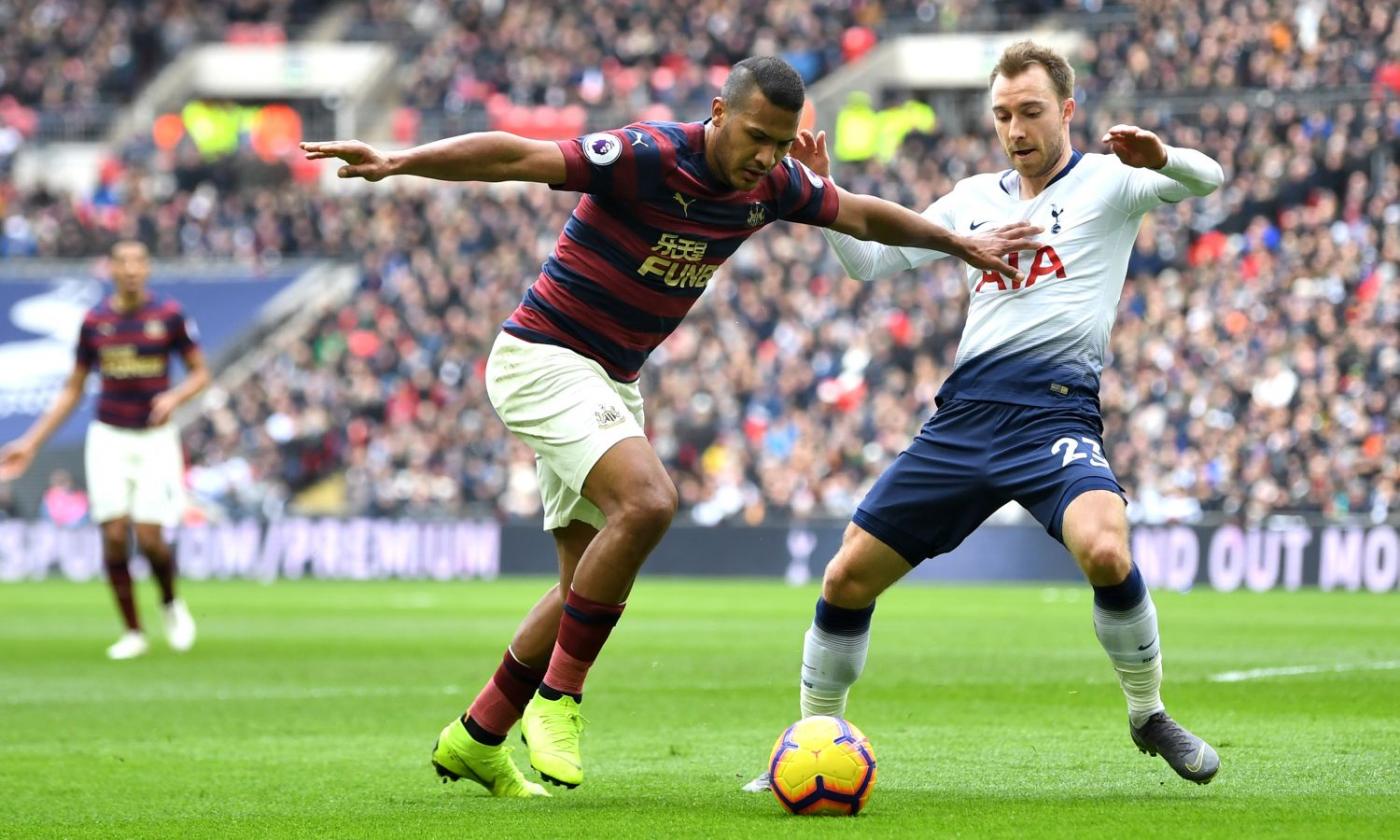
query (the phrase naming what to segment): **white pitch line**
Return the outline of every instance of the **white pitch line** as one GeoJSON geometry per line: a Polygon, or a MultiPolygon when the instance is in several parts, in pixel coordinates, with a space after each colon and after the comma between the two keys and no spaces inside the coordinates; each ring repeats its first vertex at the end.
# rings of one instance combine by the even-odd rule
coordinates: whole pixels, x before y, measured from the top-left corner
{"type": "Polygon", "coordinates": [[[1297,676],[1324,673],[1338,673],[1358,671],[1400,670],[1400,660],[1378,662],[1324,665],[1291,666],[1268,668],[1261,668],[1238,671],[1229,671],[1211,675],[1207,679],[1212,682],[1238,682],[1250,680],[1297,676]]]}

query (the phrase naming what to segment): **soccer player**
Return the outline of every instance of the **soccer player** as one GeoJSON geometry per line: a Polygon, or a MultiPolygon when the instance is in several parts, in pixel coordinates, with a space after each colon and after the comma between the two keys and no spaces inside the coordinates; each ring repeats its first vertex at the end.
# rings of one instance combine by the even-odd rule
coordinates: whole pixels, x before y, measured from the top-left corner
{"type": "Polygon", "coordinates": [[[618,620],[638,570],[667,529],[677,506],[677,491],[644,434],[643,405],[636,379],[646,358],[680,323],[722,263],[751,235],[777,219],[831,227],[854,237],[940,250],[984,269],[1022,276],[999,256],[1033,246],[1034,225],[1015,224],[972,236],[957,235],[891,202],[846,192],[786,156],[796,138],[805,93],[800,76],[780,58],[749,58],[735,65],[706,122],[647,122],[559,143],[531,140],[500,132],[473,133],[390,154],[356,141],[302,144],[310,159],[341,158],[340,176],[376,180],[400,173],[452,180],[537,182],[584,194],[537,278],[496,339],[485,370],[489,398],[508,428],[535,451],[545,524],[556,540],[561,577],[525,617],[495,673],[464,715],[442,730],[431,760],[444,778],[476,780],[496,796],[545,795],[544,788],[524,779],[501,744],[519,719],[532,765],[546,780],[572,788],[583,780],[580,704],[585,677],[618,620]]]}
{"type": "MultiPolygon", "coordinates": [[[[1126,695],[1131,739],[1142,751],[1162,756],[1182,778],[1208,783],[1220,767],[1216,751],[1167,715],[1159,692],[1162,675],[1158,628],[1154,604],[1129,553],[1124,497],[1103,450],[1098,388],[1104,353],[1132,247],[1144,214],[1156,206],[1210,193],[1224,182],[1221,167],[1199,151],[1168,147],[1150,131],[1118,124],[1101,138],[1112,154],[1083,154],[1070,146],[1069,125],[1075,113],[1073,70],[1060,54],[1027,41],[1007,47],[991,75],[992,113],[1000,143],[1011,160],[1011,170],[967,177],[925,211],[925,217],[955,231],[1028,220],[1047,228],[1037,245],[1010,257],[1025,273],[1024,281],[973,268],[966,273],[971,306],[952,372],[936,397],[937,412],[871,488],[845,532],[842,545],[826,569],[813,623],[805,635],[800,684],[801,715],[844,716],[849,689],[864,668],[875,599],[922,560],[950,551],[991,514],[1012,499],[1020,503],[1071,553],[1094,589],[1093,626],[1126,695]]],[[[824,232],[851,276],[871,281],[942,257],[938,252],[860,242],[838,232],[824,232]]],[[[794,154],[823,175],[830,169],[823,136],[804,133],[794,154]]],[[[745,789],[766,790],[766,773],[745,789]]]]}
{"type": "Polygon", "coordinates": [[[147,560],[161,591],[165,634],[172,650],[189,651],[196,638],[196,626],[185,603],[176,596],[176,566],[173,548],[164,538],[163,528],[177,525],[184,508],[182,456],[177,426],[170,422],[173,412],[207,385],[210,377],[191,324],[175,301],[151,294],[146,288],[150,270],[148,249],[140,241],[122,240],[112,246],[109,263],[114,292],[86,314],[80,330],[73,370],[51,407],[22,437],[0,449],[0,479],[9,480],[23,474],[47,439],[60,427],[81,400],[88,374],[95,369],[102,378],[95,419],[88,426],[85,449],[85,463],[91,518],[100,525],[104,565],[126,629],[123,635],[106,650],[108,658],[125,661],[149,651],[135,605],[129,568],[130,536],[133,526],[138,547],[147,560]],[[188,374],[177,387],[170,384],[169,355],[180,353],[188,374]]]}

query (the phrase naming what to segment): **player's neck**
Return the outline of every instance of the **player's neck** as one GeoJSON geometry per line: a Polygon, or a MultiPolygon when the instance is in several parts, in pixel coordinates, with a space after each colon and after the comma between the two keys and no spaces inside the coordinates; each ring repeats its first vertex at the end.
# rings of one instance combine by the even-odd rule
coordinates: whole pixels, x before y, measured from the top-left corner
{"type": "Polygon", "coordinates": [[[113,294],[111,298],[111,306],[115,311],[124,313],[134,311],[140,308],[145,302],[147,298],[145,290],[129,295],[119,292],[113,294]]]}
{"type": "Polygon", "coordinates": [[[705,162],[710,175],[714,180],[730,189],[736,189],[721,174],[723,168],[716,156],[717,150],[714,142],[717,130],[711,120],[706,120],[703,127],[704,156],[705,162]]]}
{"type": "Polygon", "coordinates": [[[1069,164],[1073,156],[1073,150],[1070,144],[1066,141],[1059,161],[1043,176],[1035,178],[1020,177],[1020,195],[1023,200],[1034,198],[1044,191],[1048,186],[1069,164]]]}

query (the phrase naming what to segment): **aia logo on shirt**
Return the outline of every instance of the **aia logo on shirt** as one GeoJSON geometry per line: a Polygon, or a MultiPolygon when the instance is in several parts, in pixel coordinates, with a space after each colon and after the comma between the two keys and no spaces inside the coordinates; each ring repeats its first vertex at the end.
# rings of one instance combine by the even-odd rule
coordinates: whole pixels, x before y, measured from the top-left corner
{"type": "MultiPolygon", "coordinates": [[[[1047,245],[1040,248],[1035,252],[1031,266],[1026,272],[1024,281],[1018,282],[993,271],[985,271],[972,292],[1017,290],[1033,286],[1040,277],[1052,276],[1056,279],[1067,279],[1067,274],[1061,260],[1051,245],[1047,245]]],[[[1019,253],[1013,253],[1007,256],[1007,262],[1014,268],[1019,269],[1019,253]]]]}

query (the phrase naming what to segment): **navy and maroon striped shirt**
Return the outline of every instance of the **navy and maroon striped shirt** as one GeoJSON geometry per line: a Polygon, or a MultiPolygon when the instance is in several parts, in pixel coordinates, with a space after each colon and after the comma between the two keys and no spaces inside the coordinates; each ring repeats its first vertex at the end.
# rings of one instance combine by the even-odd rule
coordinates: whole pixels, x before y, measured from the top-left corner
{"type": "Polygon", "coordinates": [[[551,188],[584,193],[541,271],[502,329],[523,340],[566,347],[598,362],[615,381],[635,382],[646,359],[675,329],[703,292],[715,271],[749,236],[778,219],[828,227],[838,215],[836,186],[793,159],[785,158],[752,191],[736,191],[711,172],[705,160],[704,123],[644,122],[559,143],[566,160],[566,180],[551,188]]]}
{"type": "Polygon", "coordinates": [[[111,425],[128,428],[146,428],[153,398],[170,387],[169,356],[174,352],[186,356],[197,347],[192,324],[187,320],[179,304],[170,299],[150,295],[135,311],[119,312],[112,307],[110,299],[105,299],[86,314],[79,335],[76,352],[77,362],[100,375],[101,387],[95,419],[111,425]]]}

